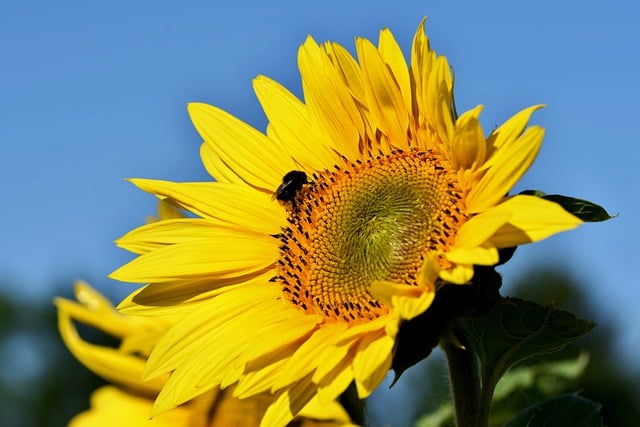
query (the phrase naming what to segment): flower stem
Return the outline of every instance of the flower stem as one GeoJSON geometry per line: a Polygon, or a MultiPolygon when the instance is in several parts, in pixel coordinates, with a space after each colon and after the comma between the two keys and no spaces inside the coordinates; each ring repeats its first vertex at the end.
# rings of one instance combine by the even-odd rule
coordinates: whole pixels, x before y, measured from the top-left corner
{"type": "Polygon", "coordinates": [[[474,353],[469,350],[456,345],[445,338],[441,340],[440,345],[446,356],[449,369],[449,374],[455,414],[456,427],[486,427],[489,419],[479,420],[480,388],[479,367],[474,353]]]}

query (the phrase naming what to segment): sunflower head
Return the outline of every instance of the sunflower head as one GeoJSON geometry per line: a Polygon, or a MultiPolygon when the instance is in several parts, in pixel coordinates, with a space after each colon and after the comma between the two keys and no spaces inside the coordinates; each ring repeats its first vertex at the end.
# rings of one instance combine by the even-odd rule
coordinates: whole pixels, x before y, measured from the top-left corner
{"type": "Polygon", "coordinates": [[[132,180],[142,189],[191,214],[186,217],[167,219],[133,230],[117,242],[140,256],[111,275],[116,279],[149,284],[122,302],[122,310],[153,315],[181,312],[184,317],[159,342],[150,357],[145,374],[147,378],[172,373],[156,403],[156,413],[179,404],[213,387],[236,385],[234,394],[242,398],[268,391],[277,395],[262,421],[266,425],[286,423],[313,396],[334,399],[354,380],[360,397],[365,397],[379,384],[390,367],[400,324],[428,312],[435,296],[446,284],[469,285],[474,279],[474,266],[493,266],[500,261],[500,250],[536,241],[579,225],[581,221],[550,201],[527,195],[508,196],[512,187],[531,165],[542,143],[543,128],[527,125],[538,105],[523,110],[486,136],[480,124],[481,105],[457,116],[453,108],[453,81],[447,60],[431,50],[422,23],[414,38],[409,65],[389,29],[382,30],[377,46],[365,39],[356,39],[356,58],[337,43],[318,44],[308,37],[298,55],[304,101],[264,75],[255,79],[254,88],[270,122],[265,135],[216,107],[196,103],[188,105],[192,121],[204,140],[200,157],[215,181],[203,183],[132,180]]]}

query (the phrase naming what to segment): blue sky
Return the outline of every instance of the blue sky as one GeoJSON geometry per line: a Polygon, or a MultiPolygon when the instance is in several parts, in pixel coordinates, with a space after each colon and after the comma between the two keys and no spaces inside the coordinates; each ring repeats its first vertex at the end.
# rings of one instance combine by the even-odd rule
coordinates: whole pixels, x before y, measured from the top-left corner
{"type": "Polygon", "coordinates": [[[566,268],[583,281],[586,290],[605,316],[619,326],[618,346],[632,361],[640,346],[640,319],[636,306],[640,293],[635,274],[639,240],[638,103],[640,96],[640,27],[637,23],[640,5],[623,1],[452,2],[434,1],[388,1],[258,2],[152,1],[127,2],[116,0],[108,2],[3,2],[0,6],[0,183],[3,199],[0,215],[3,239],[0,249],[0,275],[5,283],[20,283],[20,292],[34,298],[49,298],[53,281],[81,277],[93,280],[98,288],[118,298],[134,288],[105,279],[106,275],[131,257],[111,242],[154,212],[155,200],[122,180],[130,176],[189,181],[208,179],[197,154],[201,140],[190,124],[185,105],[192,100],[218,105],[264,131],[266,121],[251,89],[251,79],[262,73],[301,93],[296,63],[297,48],[309,33],[318,41],[335,40],[352,50],[355,35],[376,39],[379,30],[388,25],[406,53],[420,19],[428,15],[427,32],[435,49],[447,56],[456,74],[456,96],[459,112],[484,103],[482,121],[486,132],[525,106],[544,102],[549,106],[533,118],[548,130],[537,162],[517,186],[586,198],[602,204],[620,217],[603,224],[592,224],[521,250],[503,271],[507,282],[533,265],[552,263],[566,268]]]}

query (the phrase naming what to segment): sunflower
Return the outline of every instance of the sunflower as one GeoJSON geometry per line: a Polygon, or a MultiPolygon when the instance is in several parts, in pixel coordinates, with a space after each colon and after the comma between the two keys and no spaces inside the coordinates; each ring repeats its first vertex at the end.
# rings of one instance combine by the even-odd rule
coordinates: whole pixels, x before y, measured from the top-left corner
{"type": "Polygon", "coordinates": [[[116,243],[140,256],[111,274],[117,280],[148,284],[124,300],[119,307],[126,312],[150,315],[185,314],[152,351],[145,372],[146,379],[171,374],[153,408],[156,415],[214,388],[235,385],[234,395],[242,398],[269,391],[277,397],[264,416],[263,425],[285,425],[314,395],[332,401],[354,381],[360,398],[366,398],[384,378],[391,365],[398,326],[426,311],[439,288],[470,283],[476,265],[490,266],[499,263],[498,250],[536,241],[579,225],[581,221],[552,202],[528,195],[507,195],[535,159],[545,132],[538,126],[527,126],[532,113],[542,106],[527,107],[485,137],[479,121],[481,105],[457,116],[453,107],[453,82],[447,60],[430,49],[422,22],[413,39],[410,67],[389,29],[381,30],[378,46],[365,39],[356,39],[357,59],[336,43],[317,44],[310,36],[300,48],[298,57],[304,102],[270,78],[257,76],[253,86],[269,120],[266,135],[216,107],[195,103],[187,107],[194,124],[204,141],[200,156],[215,182],[182,183],[141,179],[131,180],[136,186],[189,213],[189,217],[161,221],[133,230],[116,243]]]}
{"type": "MultiPolygon", "coordinates": [[[[159,339],[176,320],[164,317],[152,318],[118,314],[109,301],[84,282],[77,282],[75,289],[77,302],[60,298],[55,300],[58,311],[60,333],[71,352],[86,366],[112,384],[100,388],[92,394],[90,409],[75,416],[70,423],[71,427],[118,426],[217,427],[240,426],[258,426],[264,412],[274,397],[265,393],[246,399],[233,398],[233,388],[227,390],[213,389],[178,407],[149,420],[154,399],[160,391],[167,377],[161,377],[149,382],[141,381],[147,355],[159,339]],[[75,326],[76,322],[91,326],[120,340],[120,345],[116,348],[89,343],[81,338],[75,326]]],[[[345,410],[336,402],[320,402],[315,398],[301,412],[296,425],[303,427],[319,426],[344,427],[354,426],[345,410]]]]}

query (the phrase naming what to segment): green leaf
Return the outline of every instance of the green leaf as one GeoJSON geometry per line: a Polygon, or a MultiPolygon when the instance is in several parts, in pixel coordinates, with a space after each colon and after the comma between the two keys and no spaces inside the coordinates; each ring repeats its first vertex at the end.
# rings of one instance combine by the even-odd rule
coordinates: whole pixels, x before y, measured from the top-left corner
{"type": "Polygon", "coordinates": [[[604,208],[592,202],[585,200],[556,194],[548,195],[538,190],[527,190],[520,193],[520,194],[533,195],[556,203],[563,207],[568,212],[586,222],[598,222],[608,220],[614,217],[608,214],[604,208]]]}
{"type": "Polygon", "coordinates": [[[582,397],[575,394],[568,394],[550,398],[529,407],[504,425],[504,427],[528,427],[532,426],[561,427],[570,426],[593,427],[601,427],[604,425],[601,417],[599,413],[601,408],[599,404],[582,397]]]}
{"type": "Polygon", "coordinates": [[[452,406],[448,404],[444,404],[434,411],[421,416],[414,422],[414,427],[441,427],[453,424],[453,419],[454,415],[452,406]]]}
{"type": "Polygon", "coordinates": [[[589,362],[589,355],[585,352],[573,358],[516,367],[507,371],[497,384],[492,399],[489,426],[503,426],[505,422],[513,418],[531,404],[575,389],[589,362]]]}
{"type": "Polygon", "coordinates": [[[521,192],[518,194],[529,195],[530,195],[542,198],[543,197],[547,194],[539,190],[525,190],[521,192]]]}
{"type": "Polygon", "coordinates": [[[589,201],[560,195],[547,195],[542,198],[560,204],[564,209],[586,222],[596,222],[608,220],[612,218],[603,207],[589,201]]]}
{"type": "Polygon", "coordinates": [[[577,380],[582,376],[589,362],[589,357],[587,353],[582,353],[572,359],[565,359],[514,368],[505,373],[498,383],[494,392],[493,401],[495,403],[503,399],[509,400],[513,399],[514,394],[521,391],[526,391],[529,395],[534,394],[541,394],[545,397],[564,392],[569,390],[569,385],[574,385],[577,380]]]}
{"type": "Polygon", "coordinates": [[[595,325],[591,322],[579,318],[568,312],[551,307],[546,307],[535,303],[514,298],[504,298],[494,305],[486,316],[461,320],[461,327],[468,344],[479,359],[484,402],[490,402],[497,382],[510,367],[531,357],[555,352],[560,350],[570,343],[586,335],[595,325]]]}

